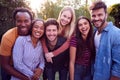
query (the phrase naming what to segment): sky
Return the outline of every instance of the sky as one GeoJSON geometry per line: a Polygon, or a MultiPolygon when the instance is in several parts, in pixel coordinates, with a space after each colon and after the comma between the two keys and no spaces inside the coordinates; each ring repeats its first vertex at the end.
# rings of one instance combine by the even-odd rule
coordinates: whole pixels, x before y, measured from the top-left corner
{"type": "MultiPolygon", "coordinates": [[[[41,3],[42,4],[46,1],[44,0],[28,0],[26,1],[30,1],[30,8],[31,6],[33,10],[36,10],[40,8],[41,7],[41,3]]],[[[107,5],[108,7],[114,4],[119,3],[120,3],[120,0],[103,0],[107,5]]],[[[80,3],[84,4],[85,0],[81,0],[82,2],[80,3]]],[[[50,0],[54,2],[57,0],[50,0]]],[[[89,4],[91,0],[88,0],[88,2],[89,4]]]]}
{"type": "Polygon", "coordinates": [[[108,5],[106,6],[111,6],[111,5],[119,3],[120,5],[120,0],[102,0],[106,2],[105,3],[108,5]]]}
{"type": "MultiPolygon", "coordinates": [[[[119,3],[120,5],[120,0],[101,0],[105,2],[108,7],[114,4],[115,4],[119,3]]],[[[91,0],[88,0],[88,3],[91,4],[91,0]]],[[[86,0],[82,0],[83,5],[85,1],[86,0]]]]}

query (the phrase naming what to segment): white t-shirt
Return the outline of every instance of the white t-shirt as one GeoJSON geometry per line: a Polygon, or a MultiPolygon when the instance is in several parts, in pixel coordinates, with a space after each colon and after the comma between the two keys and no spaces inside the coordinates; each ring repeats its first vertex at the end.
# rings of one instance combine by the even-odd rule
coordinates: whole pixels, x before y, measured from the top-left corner
{"type": "Polygon", "coordinates": [[[96,31],[94,39],[95,49],[96,47],[96,53],[98,51],[100,43],[101,33],[98,34],[98,31],[96,31]]]}

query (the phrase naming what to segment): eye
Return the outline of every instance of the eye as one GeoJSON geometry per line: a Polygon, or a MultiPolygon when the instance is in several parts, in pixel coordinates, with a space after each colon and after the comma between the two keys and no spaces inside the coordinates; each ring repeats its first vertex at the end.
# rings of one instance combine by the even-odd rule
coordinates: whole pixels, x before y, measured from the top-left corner
{"type": "Polygon", "coordinates": [[[65,17],[66,17],[66,15],[62,15],[65,17]]]}
{"type": "Polygon", "coordinates": [[[87,25],[89,23],[85,22],[84,21],[84,25],[87,25]]]}
{"type": "Polygon", "coordinates": [[[92,15],[92,17],[95,17],[95,15],[92,15]]]}
{"type": "Polygon", "coordinates": [[[78,27],[81,27],[82,25],[83,24],[78,24],[78,27]]]}
{"type": "Polygon", "coordinates": [[[23,21],[20,20],[16,20],[17,23],[21,23],[23,21]]]}

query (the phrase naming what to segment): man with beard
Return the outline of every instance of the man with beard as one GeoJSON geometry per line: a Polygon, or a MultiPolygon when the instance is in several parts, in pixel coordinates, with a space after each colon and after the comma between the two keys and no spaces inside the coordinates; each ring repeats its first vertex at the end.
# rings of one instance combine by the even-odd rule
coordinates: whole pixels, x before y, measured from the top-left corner
{"type": "Polygon", "coordinates": [[[94,41],[96,49],[96,55],[94,69],[95,70],[94,73],[93,80],[120,80],[120,29],[119,29],[115,26],[114,26],[112,22],[107,22],[107,18],[108,16],[107,11],[107,7],[105,3],[101,1],[95,1],[97,2],[92,2],[94,3],[90,6],[91,18],[93,24],[96,28],[94,39],[94,41]]]}
{"type": "Polygon", "coordinates": [[[30,10],[29,10],[25,8],[19,8],[15,9],[15,10],[13,14],[13,17],[15,21],[16,27],[13,28],[9,30],[3,35],[0,47],[0,57],[1,65],[2,69],[1,70],[2,80],[10,80],[10,77],[11,75],[19,78],[22,80],[29,80],[29,78],[21,73],[14,69],[12,63],[12,49],[14,45],[14,43],[16,39],[19,35],[24,36],[26,36],[28,33],[31,26],[31,21],[32,23],[33,16],[30,10]]]}

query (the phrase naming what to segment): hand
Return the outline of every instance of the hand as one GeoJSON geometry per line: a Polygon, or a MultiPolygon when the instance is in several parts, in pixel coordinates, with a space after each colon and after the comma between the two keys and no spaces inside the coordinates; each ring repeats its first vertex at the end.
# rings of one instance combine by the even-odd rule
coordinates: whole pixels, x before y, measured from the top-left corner
{"type": "Polygon", "coordinates": [[[39,80],[39,77],[33,76],[32,77],[30,80],[39,80]]]}
{"type": "Polygon", "coordinates": [[[42,73],[42,69],[38,68],[37,67],[34,71],[34,75],[32,76],[32,80],[39,80],[40,76],[42,73]]]}
{"type": "Polygon", "coordinates": [[[115,76],[111,76],[111,79],[109,80],[120,80],[120,78],[119,78],[115,76]]]}
{"type": "Polygon", "coordinates": [[[51,51],[50,53],[46,53],[45,56],[45,57],[47,61],[48,62],[49,62],[53,63],[52,58],[53,57],[54,57],[53,53],[51,51]]]}

